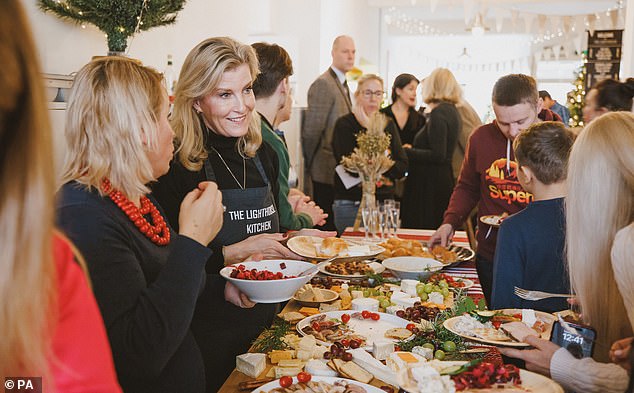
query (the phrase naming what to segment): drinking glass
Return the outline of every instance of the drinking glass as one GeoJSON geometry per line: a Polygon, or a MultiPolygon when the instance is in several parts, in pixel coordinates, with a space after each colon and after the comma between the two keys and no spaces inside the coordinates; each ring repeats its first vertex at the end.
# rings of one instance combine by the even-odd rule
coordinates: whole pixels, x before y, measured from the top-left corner
{"type": "Polygon", "coordinates": [[[388,237],[389,233],[387,232],[388,226],[388,221],[390,213],[389,212],[389,207],[386,208],[384,205],[378,207],[377,212],[378,210],[378,221],[379,227],[378,225],[379,238],[382,240],[388,237]]]}
{"type": "Polygon", "coordinates": [[[400,229],[400,202],[396,201],[395,202],[393,206],[391,206],[389,214],[390,216],[390,224],[391,228],[393,231],[393,236],[397,238],[397,231],[399,227],[400,229]]]}
{"type": "Polygon", "coordinates": [[[366,240],[370,239],[373,233],[372,234],[372,229],[374,225],[373,222],[373,215],[372,213],[374,209],[374,207],[370,206],[363,206],[361,207],[362,211],[362,217],[364,228],[365,234],[365,238],[366,240]]]}

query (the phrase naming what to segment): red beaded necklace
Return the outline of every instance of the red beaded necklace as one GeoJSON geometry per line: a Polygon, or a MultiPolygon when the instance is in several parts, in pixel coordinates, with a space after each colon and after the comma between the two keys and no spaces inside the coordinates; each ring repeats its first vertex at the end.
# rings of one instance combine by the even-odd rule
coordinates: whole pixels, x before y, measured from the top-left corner
{"type": "Polygon", "coordinates": [[[109,180],[105,178],[102,182],[102,189],[108,196],[128,217],[142,233],[154,243],[160,246],[164,246],[170,243],[170,230],[161,214],[154,204],[145,196],[140,197],[141,208],[137,207],[121,192],[113,188],[109,180]],[[154,225],[150,224],[144,215],[150,214],[154,225]]]}

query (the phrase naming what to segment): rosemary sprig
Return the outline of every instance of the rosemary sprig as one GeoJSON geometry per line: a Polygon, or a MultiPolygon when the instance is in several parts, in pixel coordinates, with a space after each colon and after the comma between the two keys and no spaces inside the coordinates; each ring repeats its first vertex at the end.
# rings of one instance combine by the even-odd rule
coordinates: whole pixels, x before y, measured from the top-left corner
{"type": "Polygon", "coordinates": [[[253,343],[253,348],[256,352],[263,353],[267,353],[273,350],[279,350],[287,348],[289,346],[281,339],[291,331],[291,324],[288,322],[280,319],[278,322],[274,322],[270,329],[265,329],[262,333],[253,343]]]}

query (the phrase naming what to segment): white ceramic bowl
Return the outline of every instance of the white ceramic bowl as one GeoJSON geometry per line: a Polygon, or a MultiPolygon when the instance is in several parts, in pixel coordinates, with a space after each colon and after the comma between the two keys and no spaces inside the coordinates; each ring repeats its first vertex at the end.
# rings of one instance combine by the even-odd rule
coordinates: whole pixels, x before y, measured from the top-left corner
{"type": "Polygon", "coordinates": [[[402,256],[385,259],[382,264],[400,279],[425,280],[435,272],[439,271],[444,267],[443,263],[430,258],[411,256],[402,256]]]}
{"type": "Polygon", "coordinates": [[[246,270],[257,269],[258,271],[267,270],[274,273],[281,272],[285,276],[297,276],[304,271],[315,266],[311,263],[301,261],[287,260],[264,260],[266,261],[248,262],[244,262],[224,267],[220,272],[221,276],[237,287],[253,301],[259,303],[276,303],[288,300],[293,297],[294,293],[305,284],[317,273],[317,269],[314,269],[314,273],[302,277],[273,280],[263,280],[263,281],[239,279],[230,277],[232,270],[238,265],[244,265],[246,270]],[[286,268],[282,269],[280,264],[284,264],[286,268]]]}

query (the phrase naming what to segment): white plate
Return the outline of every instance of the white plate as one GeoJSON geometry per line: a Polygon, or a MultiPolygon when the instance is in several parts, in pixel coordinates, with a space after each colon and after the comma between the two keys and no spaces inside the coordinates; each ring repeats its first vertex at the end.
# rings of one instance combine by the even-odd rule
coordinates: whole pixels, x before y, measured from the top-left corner
{"type": "MultiPolygon", "coordinates": [[[[366,384],[352,380],[344,378],[334,377],[312,376],[311,381],[315,381],[324,382],[332,384],[337,381],[344,381],[350,384],[359,386],[364,388],[367,393],[385,393],[384,391],[376,387],[366,384]]],[[[252,393],[267,393],[272,390],[280,387],[279,380],[272,381],[252,391],[252,393]]],[[[297,379],[296,377],[292,379],[294,383],[297,383],[297,379]]]]}
{"type": "Polygon", "coordinates": [[[322,303],[328,303],[332,302],[338,298],[339,294],[334,291],[326,289],[321,289],[317,288],[323,295],[325,300],[321,302],[317,301],[312,301],[302,300],[297,297],[297,291],[292,299],[302,305],[310,307],[318,307],[322,303]]]}
{"type": "MultiPolygon", "coordinates": [[[[492,345],[496,346],[515,347],[530,347],[530,345],[522,342],[489,340],[471,336],[460,332],[454,328],[461,316],[456,317],[450,318],[444,321],[443,326],[448,330],[455,334],[470,340],[492,345]]],[[[535,314],[539,319],[547,324],[547,328],[541,335],[541,339],[549,340],[552,332],[552,327],[553,323],[556,319],[555,315],[535,310],[535,314]]],[[[503,309],[499,310],[491,310],[494,311],[501,311],[505,314],[510,315],[521,313],[522,309],[503,309]]]]}
{"type": "Polygon", "coordinates": [[[464,285],[463,287],[450,287],[451,290],[466,290],[474,286],[475,284],[476,283],[472,280],[464,278],[455,278],[455,281],[460,281],[465,284],[464,285]]]}
{"type": "Polygon", "coordinates": [[[520,387],[516,388],[510,387],[498,389],[490,388],[492,389],[474,389],[464,390],[465,393],[474,392],[495,392],[499,391],[501,393],[517,392],[530,393],[564,393],[563,388],[556,382],[542,375],[532,372],[526,370],[520,369],[520,376],[522,383],[520,387]]]}
{"type": "MultiPolygon", "coordinates": [[[[347,275],[343,275],[332,273],[326,270],[326,266],[330,265],[330,263],[320,266],[318,270],[322,273],[328,275],[335,277],[346,278],[348,279],[353,278],[362,278],[366,276],[362,274],[347,275]]],[[[373,270],[375,274],[379,274],[385,271],[385,267],[381,263],[375,262],[368,263],[369,267],[373,270]]],[[[346,263],[344,262],[335,262],[338,263],[346,263]]]]}
{"type": "MultiPolygon", "coordinates": [[[[529,393],[527,392],[540,393],[563,393],[564,391],[560,385],[554,381],[546,377],[536,373],[521,369],[520,370],[520,377],[522,381],[522,385],[518,388],[508,388],[510,387],[499,389],[494,388],[486,389],[470,389],[462,391],[464,392],[493,392],[497,391],[504,392],[522,392],[529,393]]],[[[456,361],[448,361],[444,362],[439,362],[448,367],[464,364],[466,362],[456,361]]]]}
{"type": "MultiPolygon", "coordinates": [[[[295,236],[287,241],[287,247],[296,254],[306,258],[317,260],[319,261],[329,259],[329,257],[318,257],[316,254],[315,248],[320,246],[324,238],[312,236],[295,236]]],[[[375,244],[352,241],[348,239],[343,239],[347,243],[349,247],[360,246],[368,246],[371,252],[360,255],[356,254],[342,256],[335,259],[337,261],[345,261],[362,260],[372,258],[386,250],[384,248],[375,244]]]]}
{"type": "Polygon", "coordinates": [[[485,215],[487,216],[482,216],[480,217],[480,221],[485,224],[494,227],[499,227],[503,221],[503,220],[500,215],[485,215]]]}
{"type": "MultiPolygon", "coordinates": [[[[366,337],[366,346],[362,348],[371,352],[373,341],[381,339],[390,340],[396,343],[399,339],[392,339],[385,337],[385,333],[388,329],[395,328],[404,328],[411,322],[393,315],[379,312],[380,318],[377,322],[371,319],[361,319],[351,318],[347,325],[351,328],[354,333],[366,337]]],[[[325,314],[328,319],[341,319],[341,315],[346,314],[352,315],[353,313],[361,311],[346,310],[344,311],[332,311],[308,317],[297,323],[296,327],[298,332],[303,336],[307,335],[302,329],[310,324],[313,319],[321,315],[325,314]]],[[[318,343],[330,346],[333,343],[317,340],[318,343]]],[[[414,338],[413,334],[410,338],[414,338]]]]}

